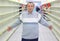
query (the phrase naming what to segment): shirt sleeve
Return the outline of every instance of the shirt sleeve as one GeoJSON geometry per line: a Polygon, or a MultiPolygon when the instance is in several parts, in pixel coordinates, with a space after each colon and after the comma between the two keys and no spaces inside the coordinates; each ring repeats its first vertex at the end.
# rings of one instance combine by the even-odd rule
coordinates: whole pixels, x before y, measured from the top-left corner
{"type": "Polygon", "coordinates": [[[41,24],[47,27],[51,26],[50,25],[48,21],[47,21],[42,17],[40,21],[38,22],[41,24]]]}
{"type": "Polygon", "coordinates": [[[10,26],[13,28],[22,23],[22,22],[19,17],[16,19],[16,21],[10,26]]]}

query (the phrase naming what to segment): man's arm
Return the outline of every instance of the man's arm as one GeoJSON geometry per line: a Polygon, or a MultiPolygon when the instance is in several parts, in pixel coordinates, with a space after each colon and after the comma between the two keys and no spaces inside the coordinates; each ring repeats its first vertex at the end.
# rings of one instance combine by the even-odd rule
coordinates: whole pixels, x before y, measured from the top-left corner
{"type": "Polygon", "coordinates": [[[13,26],[13,28],[22,23],[22,22],[19,18],[11,25],[12,28],[13,26]]]}
{"type": "Polygon", "coordinates": [[[42,17],[40,21],[38,22],[47,27],[50,27],[48,28],[52,30],[52,25],[49,24],[48,21],[47,21],[42,17]]]}
{"type": "Polygon", "coordinates": [[[21,18],[17,18],[17,20],[10,26],[8,26],[7,30],[9,31],[13,28],[22,23],[23,22],[19,19],[21,18]]]}

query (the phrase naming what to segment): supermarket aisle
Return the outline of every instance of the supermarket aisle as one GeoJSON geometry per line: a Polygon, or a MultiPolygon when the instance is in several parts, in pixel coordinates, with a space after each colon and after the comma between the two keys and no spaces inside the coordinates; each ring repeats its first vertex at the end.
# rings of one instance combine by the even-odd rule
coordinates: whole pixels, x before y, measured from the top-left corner
{"type": "MultiPolygon", "coordinates": [[[[13,2],[8,0],[0,0],[0,41],[20,41],[21,40],[21,36],[20,35],[21,35],[21,31],[22,31],[22,26],[21,27],[17,27],[12,30],[10,32],[6,31],[7,26],[8,26],[14,23],[13,23],[16,19],[18,17],[19,14],[19,10],[21,10],[21,8],[19,9],[20,6],[20,3],[17,2],[13,2]]],[[[54,1],[54,2],[51,2],[51,8],[48,10],[51,13],[47,15],[47,16],[51,21],[50,21],[52,24],[53,25],[53,33],[50,30],[44,27],[40,28],[40,33],[39,34],[40,34],[40,38],[39,38],[39,41],[58,41],[59,40],[60,41],[60,18],[59,18],[60,17],[60,12],[59,12],[60,11],[60,1],[54,1]],[[55,33],[53,34],[53,33],[55,33]],[[55,36],[57,36],[55,37],[55,36]],[[57,37],[57,39],[56,38],[57,37]],[[59,39],[57,40],[57,39],[59,39]],[[55,35],[54,35],[55,34],[55,35]]]]}

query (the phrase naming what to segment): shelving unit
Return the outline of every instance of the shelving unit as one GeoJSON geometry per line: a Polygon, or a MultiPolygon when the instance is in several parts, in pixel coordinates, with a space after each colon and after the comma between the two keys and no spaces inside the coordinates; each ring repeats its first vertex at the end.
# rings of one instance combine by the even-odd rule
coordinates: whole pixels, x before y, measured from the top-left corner
{"type": "Polygon", "coordinates": [[[56,1],[52,2],[51,3],[51,7],[48,11],[51,13],[48,13],[47,17],[51,20],[50,22],[52,23],[53,27],[53,32],[56,37],[58,40],[59,41],[60,41],[60,17],[59,19],[60,15],[60,4],[59,6],[60,2],[59,0],[56,1]]]}
{"type": "MultiPolygon", "coordinates": [[[[8,26],[12,25],[17,19],[19,16],[19,7],[22,5],[20,3],[11,1],[9,0],[0,0],[0,41],[8,41],[8,40],[15,31],[17,30],[18,26],[10,31],[7,31],[8,26]]],[[[20,10],[22,10],[21,8],[20,10]]]]}

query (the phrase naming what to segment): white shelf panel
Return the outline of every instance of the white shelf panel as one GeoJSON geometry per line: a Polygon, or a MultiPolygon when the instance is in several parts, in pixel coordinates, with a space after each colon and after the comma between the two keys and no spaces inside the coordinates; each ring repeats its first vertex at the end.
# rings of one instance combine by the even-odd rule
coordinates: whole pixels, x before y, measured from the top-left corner
{"type": "Polygon", "coordinates": [[[4,24],[5,23],[9,20],[13,18],[19,14],[16,14],[16,15],[6,19],[2,21],[0,21],[0,24],[4,24]]]}
{"type": "Polygon", "coordinates": [[[16,12],[14,11],[19,11],[19,8],[9,8],[5,7],[7,8],[0,8],[1,12],[0,10],[0,15],[7,13],[16,12]]]}
{"type": "Polygon", "coordinates": [[[0,29],[13,22],[15,21],[13,20],[16,20],[18,16],[17,16],[13,18],[12,18],[1,24],[0,25],[0,29]]]}
{"type": "Polygon", "coordinates": [[[0,17],[0,21],[9,17],[13,16],[17,14],[19,14],[19,12],[12,12],[14,13],[10,13],[5,15],[1,15],[0,17]]]}
{"type": "Polygon", "coordinates": [[[9,1],[5,0],[0,0],[0,5],[7,6],[12,6],[19,5],[19,3],[9,1]]]}
{"type": "Polygon", "coordinates": [[[58,26],[60,27],[60,25],[58,21],[55,21],[55,19],[48,16],[47,17],[58,26]]]}

